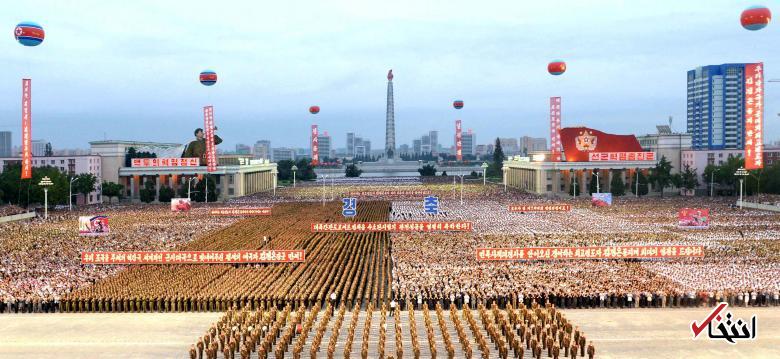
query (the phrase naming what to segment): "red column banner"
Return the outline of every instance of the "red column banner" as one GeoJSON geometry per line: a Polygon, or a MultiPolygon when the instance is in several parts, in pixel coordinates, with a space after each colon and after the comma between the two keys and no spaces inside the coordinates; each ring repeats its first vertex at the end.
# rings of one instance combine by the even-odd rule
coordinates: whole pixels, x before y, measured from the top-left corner
{"type": "Polygon", "coordinates": [[[32,178],[32,158],[31,135],[31,79],[23,79],[22,108],[22,164],[21,179],[28,179],[32,178]]]}
{"type": "Polygon", "coordinates": [[[214,127],[213,106],[204,106],[204,129],[205,133],[206,149],[207,171],[212,172],[216,171],[217,164],[216,151],[214,140],[214,127]]]}
{"type": "Polygon", "coordinates": [[[751,170],[763,168],[763,128],[764,96],[763,63],[745,64],[745,103],[744,107],[745,111],[745,136],[744,141],[745,163],[745,169],[751,170]]]}
{"type": "Polygon", "coordinates": [[[462,131],[461,120],[456,120],[455,125],[455,133],[456,155],[456,160],[458,161],[462,161],[462,131]]]}
{"type": "Polygon", "coordinates": [[[561,120],[561,97],[550,97],[550,139],[551,161],[556,162],[561,161],[561,142],[560,138],[561,120]]]}
{"type": "Polygon", "coordinates": [[[311,129],[311,145],[312,165],[314,166],[318,165],[319,161],[318,138],[318,130],[317,125],[312,124],[311,129]]]}

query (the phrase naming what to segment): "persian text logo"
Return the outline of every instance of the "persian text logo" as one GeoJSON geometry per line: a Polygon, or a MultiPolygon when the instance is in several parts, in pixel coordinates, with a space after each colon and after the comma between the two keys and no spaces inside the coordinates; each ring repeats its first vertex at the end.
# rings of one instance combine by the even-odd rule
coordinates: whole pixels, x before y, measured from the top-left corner
{"type": "Polygon", "coordinates": [[[702,331],[707,327],[707,336],[711,339],[722,339],[731,344],[736,344],[736,340],[748,339],[749,340],[755,340],[757,333],[757,317],[753,315],[751,321],[752,325],[748,326],[748,322],[738,318],[735,319],[732,313],[724,310],[729,304],[725,302],[721,302],[699,325],[696,321],[691,321],[691,328],[694,341],[702,331]]]}

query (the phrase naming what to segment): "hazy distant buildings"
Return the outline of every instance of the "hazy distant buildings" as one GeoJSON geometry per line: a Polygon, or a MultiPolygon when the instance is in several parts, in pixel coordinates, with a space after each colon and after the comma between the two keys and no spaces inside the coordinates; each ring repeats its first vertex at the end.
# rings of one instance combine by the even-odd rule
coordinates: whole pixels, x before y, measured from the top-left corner
{"type": "Polygon", "coordinates": [[[476,134],[470,129],[463,133],[461,138],[462,150],[462,155],[475,155],[476,151],[476,134]]]}
{"type": "Polygon", "coordinates": [[[518,145],[518,142],[516,138],[499,138],[502,148],[503,153],[507,156],[512,156],[516,155],[520,153],[520,149],[518,145]]]}
{"type": "Polygon", "coordinates": [[[526,156],[531,152],[540,151],[547,151],[547,138],[538,138],[527,136],[521,136],[518,143],[519,154],[526,156]]]}
{"type": "Polygon", "coordinates": [[[371,154],[371,141],[357,135],[353,132],[349,132],[347,135],[347,157],[351,157],[368,156],[371,154]]]}
{"type": "Polygon", "coordinates": [[[236,148],[235,153],[241,155],[247,155],[251,154],[252,149],[250,146],[243,144],[236,144],[236,148]]]}
{"type": "Polygon", "coordinates": [[[283,147],[278,148],[273,148],[272,153],[272,161],[276,162],[286,160],[295,161],[296,157],[296,149],[283,147]]]}
{"type": "Polygon", "coordinates": [[[271,159],[271,148],[270,144],[271,144],[269,140],[260,140],[255,143],[254,148],[254,157],[261,159],[271,159]]]}
{"type": "Polygon", "coordinates": [[[677,173],[681,171],[683,166],[682,151],[691,149],[692,141],[692,136],[687,133],[673,133],[669,125],[660,125],[655,127],[657,128],[657,134],[649,134],[642,136],[636,136],[644,151],[651,151],[656,153],[656,158],[665,157],[672,165],[672,173],[677,173]]]}
{"type": "Polygon", "coordinates": [[[332,147],[331,146],[331,137],[326,130],[322,134],[318,135],[318,148],[320,160],[327,157],[327,158],[332,159],[333,154],[331,152],[332,147]]]}
{"type": "Polygon", "coordinates": [[[44,156],[45,154],[47,141],[45,140],[33,140],[31,141],[32,147],[32,152],[33,156],[44,156]]]}
{"type": "Polygon", "coordinates": [[[8,131],[0,131],[0,157],[13,157],[12,148],[12,132],[8,131]]]}

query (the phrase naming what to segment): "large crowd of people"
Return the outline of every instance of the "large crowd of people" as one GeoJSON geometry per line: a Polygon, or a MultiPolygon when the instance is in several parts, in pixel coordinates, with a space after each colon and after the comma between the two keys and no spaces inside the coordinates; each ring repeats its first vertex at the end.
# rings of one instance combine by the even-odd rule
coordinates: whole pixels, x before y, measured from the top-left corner
{"type": "Polygon", "coordinates": [[[460,304],[506,307],[507,303],[552,303],[560,307],[611,307],[705,305],[719,299],[745,305],[777,305],[780,286],[780,216],[772,212],[734,208],[728,200],[705,198],[653,198],[617,197],[611,207],[593,208],[587,199],[555,200],[504,189],[496,184],[407,181],[387,179],[362,182],[352,180],[332,185],[333,201],[312,204],[322,193],[321,184],[282,189],[279,199],[268,193],[240,198],[218,206],[273,206],[273,216],[245,218],[211,217],[204,206],[186,214],[170,212],[166,205],[127,205],[92,208],[81,212],[54,212],[49,219],[0,224],[0,311],[164,311],[223,310],[234,306],[293,308],[323,305],[331,295],[348,306],[395,302],[399,308],[460,304]],[[79,253],[87,251],[218,250],[259,249],[305,249],[306,262],[291,264],[134,266],[102,265],[80,265],[79,253]],[[475,249],[558,246],[599,246],[606,245],[704,245],[704,258],[632,260],[477,261],[475,249]],[[474,232],[312,234],[311,222],[387,221],[471,221],[474,232]],[[77,232],[77,216],[98,213],[110,216],[111,234],[98,237],[80,237],[77,232]],[[680,229],[677,224],[678,208],[710,208],[712,225],[706,229],[680,229]],[[571,212],[509,212],[509,205],[555,204],[564,201],[572,206],[571,212]],[[340,195],[358,192],[381,192],[358,198],[357,218],[342,218],[340,195]],[[423,194],[440,197],[438,214],[428,214],[424,209],[423,194]],[[392,193],[382,199],[381,191],[392,193]]]}
{"type": "Polygon", "coordinates": [[[92,208],[88,211],[52,213],[47,220],[38,219],[0,224],[0,312],[37,312],[57,310],[63,296],[82,287],[89,286],[102,279],[122,271],[124,266],[81,265],[80,253],[86,251],[144,251],[171,250],[191,241],[208,232],[231,225],[237,219],[208,217],[202,209],[188,214],[172,213],[167,206],[115,206],[92,208]],[[100,214],[109,216],[110,233],[104,236],[86,237],[78,234],[78,217],[100,214]]]}

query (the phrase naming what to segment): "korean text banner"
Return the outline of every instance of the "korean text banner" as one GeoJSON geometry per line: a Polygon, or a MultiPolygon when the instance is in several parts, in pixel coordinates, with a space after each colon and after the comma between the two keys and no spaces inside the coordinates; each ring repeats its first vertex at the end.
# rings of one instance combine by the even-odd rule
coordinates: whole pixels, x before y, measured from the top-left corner
{"type": "Polygon", "coordinates": [[[603,246],[581,247],[537,247],[515,248],[477,248],[476,253],[476,259],[488,261],[541,260],[588,259],[668,258],[691,257],[700,257],[704,256],[703,246],[697,245],[673,245],[671,246],[603,246]]]}
{"type": "Polygon", "coordinates": [[[311,150],[312,160],[311,162],[313,166],[318,165],[319,161],[318,135],[318,129],[317,125],[311,125],[311,150]]]}
{"type": "Polygon", "coordinates": [[[268,263],[305,262],[305,250],[237,250],[235,251],[183,251],[161,252],[144,251],[126,252],[81,252],[81,264],[212,264],[235,263],[268,263]]]}
{"type": "Polygon", "coordinates": [[[460,221],[454,222],[347,222],[337,223],[333,222],[321,223],[311,223],[311,231],[316,233],[319,232],[420,232],[443,231],[460,231],[465,232],[473,230],[472,222],[460,221]]]}
{"type": "Polygon", "coordinates": [[[709,209],[691,208],[683,208],[678,211],[678,226],[682,228],[701,229],[709,227],[710,223],[710,213],[709,209]]]}
{"type": "Polygon", "coordinates": [[[213,106],[205,106],[204,109],[204,121],[206,150],[207,172],[212,172],[216,171],[217,163],[216,150],[216,146],[214,142],[214,125],[213,106]]]}
{"type": "Polygon", "coordinates": [[[551,161],[556,162],[561,161],[561,139],[560,135],[561,125],[561,97],[550,97],[550,137],[551,161]]]}
{"type": "Polygon", "coordinates": [[[744,106],[745,110],[745,136],[744,140],[745,164],[745,169],[751,170],[763,168],[763,131],[764,97],[763,63],[745,64],[745,102],[744,106]]]}
{"type": "Polygon", "coordinates": [[[509,212],[566,212],[571,211],[571,204],[544,204],[522,205],[509,205],[509,212]]]}
{"type": "Polygon", "coordinates": [[[271,208],[267,207],[261,207],[259,208],[213,208],[209,209],[209,214],[215,216],[267,216],[271,215],[271,208]]]}
{"type": "Polygon", "coordinates": [[[456,153],[456,160],[461,162],[462,158],[462,125],[461,120],[456,120],[455,125],[455,129],[456,137],[455,135],[456,153]]]}
{"type": "Polygon", "coordinates": [[[589,162],[589,152],[644,152],[638,141],[634,135],[616,135],[603,132],[585,127],[568,127],[560,130],[560,137],[566,161],[573,162],[589,162]]]}
{"type": "Polygon", "coordinates": [[[200,166],[200,158],[193,157],[191,158],[133,158],[131,161],[131,167],[195,167],[200,166]]]}
{"type": "Polygon", "coordinates": [[[31,79],[23,79],[22,106],[22,162],[21,179],[28,179],[32,178],[32,162],[31,127],[31,79]]]}

